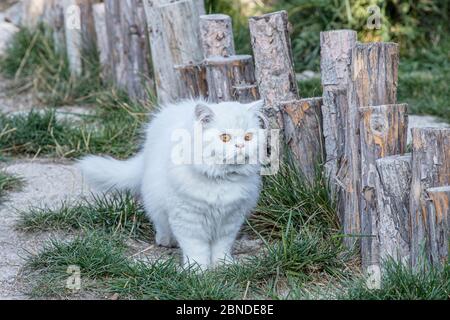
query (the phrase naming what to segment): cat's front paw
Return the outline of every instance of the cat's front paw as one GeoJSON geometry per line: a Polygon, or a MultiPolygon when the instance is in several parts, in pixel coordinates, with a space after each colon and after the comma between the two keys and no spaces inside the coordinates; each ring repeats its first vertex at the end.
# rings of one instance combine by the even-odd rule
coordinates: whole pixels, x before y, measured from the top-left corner
{"type": "Polygon", "coordinates": [[[225,255],[223,255],[213,258],[213,266],[216,267],[226,265],[234,264],[237,261],[229,254],[225,255]]]}
{"type": "Polygon", "coordinates": [[[162,235],[158,233],[157,233],[155,237],[155,241],[158,246],[160,246],[170,248],[177,248],[178,246],[178,244],[175,238],[171,236],[166,235],[162,235]]]}
{"type": "Polygon", "coordinates": [[[204,259],[195,259],[184,257],[183,265],[184,269],[189,270],[196,273],[202,273],[206,271],[212,267],[212,265],[204,259]]]}

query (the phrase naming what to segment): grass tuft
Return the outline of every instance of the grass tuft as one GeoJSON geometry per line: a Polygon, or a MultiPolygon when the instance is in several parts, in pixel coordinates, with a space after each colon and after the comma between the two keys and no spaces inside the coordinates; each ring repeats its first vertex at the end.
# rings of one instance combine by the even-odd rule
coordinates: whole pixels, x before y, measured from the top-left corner
{"type": "Polygon", "coordinates": [[[98,107],[94,115],[85,117],[82,122],[58,118],[55,110],[38,111],[33,110],[25,114],[6,115],[0,113],[0,152],[13,156],[23,154],[32,156],[45,155],[72,158],[91,153],[107,154],[121,158],[129,157],[137,151],[142,130],[142,126],[146,119],[148,113],[152,107],[151,103],[145,104],[133,102],[126,97],[123,93],[112,91],[97,98],[98,107]]]}
{"type": "Polygon", "coordinates": [[[269,244],[261,254],[245,258],[239,262],[202,273],[195,268],[183,269],[175,257],[164,257],[154,261],[133,260],[127,257],[122,236],[95,231],[86,233],[86,236],[77,238],[71,242],[52,240],[38,255],[30,257],[26,267],[34,294],[60,297],[71,295],[63,287],[68,266],[73,265],[80,267],[83,281],[88,284],[87,289],[95,294],[117,294],[124,299],[240,299],[244,297],[265,299],[269,290],[274,297],[285,298],[294,287],[286,286],[288,278],[296,278],[291,284],[297,286],[316,281],[323,282],[334,277],[343,276],[346,264],[346,258],[335,250],[342,250],[323,241],[314,234],[300,234],[294,232],[292,238],[269,244]],[[278,286],[284,290],[277,291],[278,286]]]}
{"type": "Polygon", "coordinates": [[[74,77],[71,73],[66,53],[62,50],[57,49],[50,29],[41,24],[37,28],[33,29],[22,27],[12,40],[8,47],[4,56],[0,60],[0,70],[4,75],[17,81],[16,87],[22,89],[31,87],[41,102],[52,106],[93,103],[99,93],[104,91],[106,86],[102,82],[100,76],[101,69],[96,48],[92,48],[90,52],[83,52],[83,75],[74,77]]]}
{"type": "Polygon", "coordinates": [[[0,200],[5,197],[6,193],[9,191],[15,190],[21,187],[23,183],[23,180],[19,177],[14,176],[7,173],[3,171],[0,171],[0,200]]]}
{"type": "Polygon", "coordinates": [[[447,263],[443,268],[433,267],[429,267],[425,273],[424,270],[416,270],[399,262],[391,260],[385,261],[384,266],[385,270],[382,275],[381,284],[381,289],[369,289],[366,285],[364,279],[360,279],[347,284],[348,288],[345,292],[341,294],[340,298],[354,300],[448,300],[450,296],[450,264],[447,263]]]}
{"type": "Polygon", "coordinates": [[[199,273],[189,269],[181,269],[177,260],[173,258],[166,260],[162,260],[151,263],[140,261],[130,264],[128,269],[119,276],[111,280],[109,284],[111,292],[118,293],[123,298],[139,299],[172,300],[188,299],[203,300],[225,300],[238,299],[241,293],[239,287],[234,283],[233,279],[228,279],[219,277],[213,272],[199,273]]]}
{"type": "Polygon", "coordinates": [[[334,200],[330,196],[327,184],[322,174],[322,167],[317,168],[318,173],[314,181],[310,183],[305,179],[290,157],[287,157],[285,161],[281,164],[279,172],[275,175],[264,177],[262,190],[259,203],[256,209],[256,213],[249,219],[251,226],[258,232],[267,237],[272,237],[281,238],[286,227],[290,225],[295,226],[299,229],[306,227],[310,227],[322,230],[333,230],[337,231],[339,228],[339,223],[334,200]]]}
{"type": "Polygon", "coordinates": [[[63,203],[61,207],[57,209],[32,207],[26,211],[20,212],[19,220],[17,226],[18,229],[29,232],[60,230],[102,230],[107,233],[119,234],[134,238],[139,238],[145,240],[149,240],[153,233],[152,227],[145,214],[143,206],[130,194],[113,193],[106,195],[92,195],[90,199],[85,199],[73,204],[63,203]]]}
{"type": "Polygon", "coordinates": [[[39,254],[29,256],[25,269],[27,282],[31,287],[30,294],[34,297],[54,297],[63,298],[72,295],[74,292],[66,288],[66,284],[69,277],[68,268],[72,266],[77,266],[80,270],[82,291],[85,292],[95,288],[97,292],[102,290],[102,281],[126,268],[127,264],[125,256],[125,246],[120,238],[98,232],[90,233],[83,237],[79,237],[70,242],[52,239],[48,241],[39,254]]]}

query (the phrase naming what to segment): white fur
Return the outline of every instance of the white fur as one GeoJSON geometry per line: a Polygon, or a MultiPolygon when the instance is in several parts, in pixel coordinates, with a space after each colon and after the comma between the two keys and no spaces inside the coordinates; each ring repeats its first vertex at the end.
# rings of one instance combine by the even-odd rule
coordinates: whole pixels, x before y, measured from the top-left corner
{"type": "MultiPolygon", "coordinates": [[[[89,156],[81,160],[79,164],[87,180],[96,187],[102,190],[108,190],[112,188],[132,190],[140,195],[143,200],[146,211],[154,224],[157,244],[164,246],[174,246],[178,243],[182,250],[185,263],[196,263],[204,269],[223,261],[231,260],[231,249],[239,230],[247,216],[256,205],[260,190],[261,179],[259,174],[260,168],[259,164],[220,164],[212,162],[190,164],[173,162],[173,151],[179,141],[173,141],[173,132],[188,132],[193,134],[196,126],[200,125],[204,132],[202,155],[207,160],[221,160],[233,158],[244,160],[244,155],[253,156],[261,145],[261,140],[256,139],[256,130],[260,128],[259,111],[260,102],[245,105],[235,102],[226,102],[218,104],[209,104],[199,101],[188,101],[177,104],[170,104],[162,107],[147,127],[145,144],[141,152],[133,158],[123,161],[93,156],[89,156]],[[225,143],[219,138],[220,134],[233,131],[238,128],[241,133],[233,135],[231,142],[225,143]],[[255,138],[250,141],[244,141],[244,135],[249,132],[254,133],[255,138]]],[[[194,148],[181,146],[180,149],[183,154],[192,154],[194,148]]]]}

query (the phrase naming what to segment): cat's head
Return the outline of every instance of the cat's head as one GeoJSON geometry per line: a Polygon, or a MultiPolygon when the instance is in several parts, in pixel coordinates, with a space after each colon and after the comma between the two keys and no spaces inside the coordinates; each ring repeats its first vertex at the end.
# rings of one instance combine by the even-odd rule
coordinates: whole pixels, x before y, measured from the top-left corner
{"type": "Polygon", "coordinates": [[[210,175],[221,175],[231,172],[244,174],[252,172],[259,168],[261,153],[265,147],[266,139],[264,130],[267,126],[267,122],[262,112],[263,103],[261,100],[247,104],[243,104],[238,102],[224,102],[216,104],[197,102],[195,108],[195,134],[197,141],[201,141],[202,162],[196,164],[196,168],[210,175]],[[197,136],[199,131],[201,131],[201,135],[197,136]]]}

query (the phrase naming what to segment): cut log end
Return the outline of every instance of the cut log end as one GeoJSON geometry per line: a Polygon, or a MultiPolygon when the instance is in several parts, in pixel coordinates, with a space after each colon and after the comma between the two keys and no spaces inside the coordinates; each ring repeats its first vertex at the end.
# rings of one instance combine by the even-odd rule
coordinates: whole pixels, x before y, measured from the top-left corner
{"type": "Polygon", "coordinates": [[[204,57],[207,58],[215,56],[221,56],[226,57],[234,55],[235,51],[232,27],[232,22],[229,16],[222,14],[213,14],[211,15],[204,15],[200,16],[200,33],[204,57]]]}

